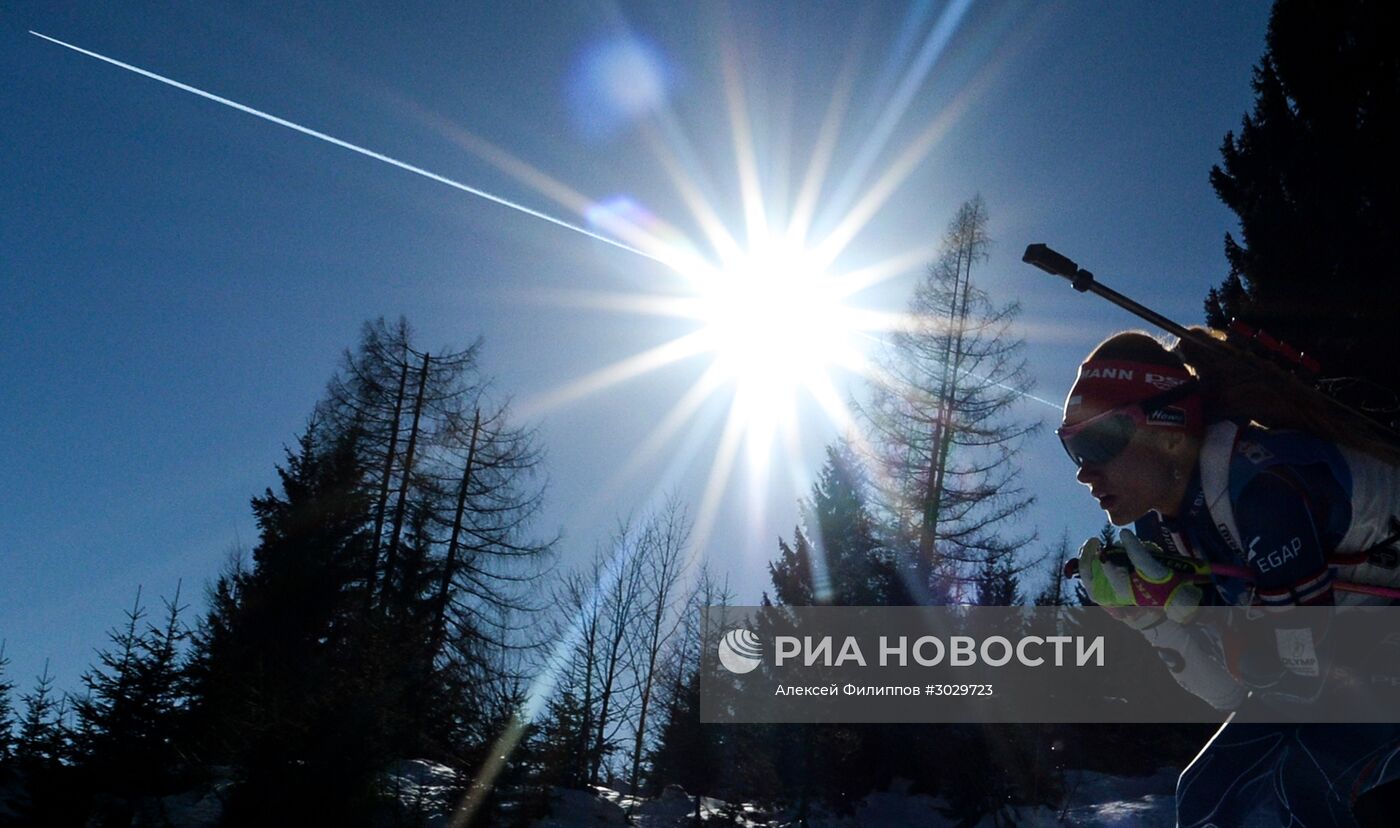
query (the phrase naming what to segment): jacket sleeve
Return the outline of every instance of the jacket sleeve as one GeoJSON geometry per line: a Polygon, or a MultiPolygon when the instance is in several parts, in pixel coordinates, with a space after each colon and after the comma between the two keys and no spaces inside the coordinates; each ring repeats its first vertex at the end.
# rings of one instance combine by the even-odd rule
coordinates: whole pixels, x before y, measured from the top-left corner
{"type": "Polygon", "coordinates": [[[1168,667],[1173,677],[1181,687],[1219,710],[1227,711],[1237,709],[1246,697],[1246,689],[1239,679],[1227,668],[1222,648],[1219,641],[1208,628],[1196,625],[1184,625],[1164,618],[1160,623],[1142,630],[1143,635],[1168,667]]]}

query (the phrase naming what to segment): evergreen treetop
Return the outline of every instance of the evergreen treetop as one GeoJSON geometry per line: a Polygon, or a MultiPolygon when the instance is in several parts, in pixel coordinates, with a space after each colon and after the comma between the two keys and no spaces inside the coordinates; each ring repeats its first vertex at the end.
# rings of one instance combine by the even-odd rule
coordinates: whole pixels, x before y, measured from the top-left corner
{"type": "Polygon", "coordinates": [[[6,672],[10,661],[5,654],[5,642],[0,641],[0,766],[9,761],[13,754],[14,744],[13,740],[14,736],[13,731],[16,723],[13,705],[10,695],[14,688],[14,683],[7,678],[6,672]]]}
{"type": "MultiPolygon", "coordinates": [[[[1400,53],[1395,47],[1400,31],[1390,5],[1374,0],[1340,0],[1324,4],[1307,0],[1277,0],[1270,17],[1265,52],[1254,71],[1255,103],[1238,131],[1227,134],[1221,148],[1222,162],[1211,170],[1211,182],[1220,198],[1239,218],[1241,233],[1224,238],[1230,275],[1205,301],[1207,323],[1222,328],[1236,316],[1319,358],[1326,376],[1360,377],[1400,391],[1400,364],[1393,358],[1395,330],[1400,329],[1400,305],[1393,301],[1391,285],[1400,257],[1400,154],[1400,53]]],[[[1355,402],[1395,405],[1395,399],[1362,393],[1355,402]]]]}

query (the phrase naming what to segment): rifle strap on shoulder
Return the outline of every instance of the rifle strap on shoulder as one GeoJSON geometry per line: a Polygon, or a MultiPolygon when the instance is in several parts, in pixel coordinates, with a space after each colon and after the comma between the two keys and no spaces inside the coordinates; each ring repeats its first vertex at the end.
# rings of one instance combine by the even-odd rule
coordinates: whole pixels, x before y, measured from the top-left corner
{"type": "Polygon", "coordinates": [[[1230,468],[1240,430],[1234,422],[1222,421],[1208,426],[1203,441],[1199,462],[1202,488],[1206,506],[1217,530],[1230,548],[1244,560],[1244,554],[1230,497],[1229,482],[1230,468]]]}

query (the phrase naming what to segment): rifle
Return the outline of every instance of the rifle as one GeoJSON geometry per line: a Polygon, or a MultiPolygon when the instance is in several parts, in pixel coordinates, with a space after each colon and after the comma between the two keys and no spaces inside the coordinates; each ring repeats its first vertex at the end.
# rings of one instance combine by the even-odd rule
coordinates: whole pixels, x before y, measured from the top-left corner
{"type": "MultiPolygon", "coordinates": [[[[1093,293],[1183,340],[1188,340],[1220,357],[1242,361],[1251,368],[1280,381],[1294,383],[1294,392],[1311,395],[1325,402],[1349,428],[1391,446],[1400,446],[1400,433],[1321,390],[1316,383],[1322,368],[1316,360],[1278,340],[1237,320],[1233,320],[1226,339],[1222,340],[1185,327],[1097,281],[1091,272],[1080,267],[1072,260],[1042,243],[1027,245],[1022,260],[1050,274],[1066,278],[1076,291],[1093,293]]],[[[1246,568],[1163,554],[1153,556],[1175,570],[1206,582],[1213,576],[1240,578],[1252,582],[1254,578],[1246,568]]],[[[1400,589],[1334,580],[1333,589],[1400,600],[1400,589]]],[[[1072,559],[1065,564],[1064,577],[1078,577],[1078,560],[1072,559]]],[[[1397,538],[1391,537],[1377,546],[1387,546],[1397,538]]]]}
{"type": "Polygon", "coordinates": [[[1097,281],[1093,274],[1062,254],[1041,243],[1027,245],[1022,260],[1050,274],[1066,278],[1077,291],[1093,293],[1183,340],[1187,340],[1215,356],[1239,362],[1259,373],[1292,385],[1292,392],[1316,399],[1333,411],[1343,427],[1351,433],[1391,447],[1400,453],[1400,432],[1340,400],[1318,387],[1321,365],[1312,357],[1239,320],[1233,320],[1224,340],[1185,327],[1097,281]]]}

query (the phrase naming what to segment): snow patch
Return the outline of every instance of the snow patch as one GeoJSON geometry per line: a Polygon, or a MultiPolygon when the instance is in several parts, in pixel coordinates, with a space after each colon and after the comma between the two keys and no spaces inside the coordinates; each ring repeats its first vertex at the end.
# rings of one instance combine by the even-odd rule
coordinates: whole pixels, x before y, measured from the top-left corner
{"type": "MultiPolygon", "coordinates": [[[[604,797],[602,793],[605,789],[593,792],[565,789],[555,789],[551,797],[551,815],[534,823],[532,828],[601,828],[605,826],[628,826],[624,810],[615,802],[604,797]]],[[[617,797],[616,792],[607,791],[617,797]]]]}
{"type": "Polygon", "coordinates": [[[382,783],[384,792],[392,796],[407,812],[423,816],[431,825],[445,821],[454,809],[461,785],[456,771],[448,766],[422,759],[399,760],[385,772],[382,783]]]}
{"type": "MultiPolygon", "coordinates": [[[[1040,807],[1004,808],[997,817],[989,815],[977,824],[981,828],[1010,824],[1021,826],[1080,826],[1087,828],[1169,828],[1174,825],[1174,793],[1177,771],[1166,768],[1153,775],[1138,777],[1119,777],[1095,773],[1071,774],[1071,797],[1065,809],[1040,807]]],[[[643,828],[680,828],[693,823],[695,798],[676,786],[671,786],[652,799],[629,796],[603,786],[592,791],[556,790],[551,816],[534,824],[534,828],[576,828],[633,825],[643,828]]],[[[889,791],[872,793],[859,802],[853,814],[838,816],[816,807],[805,823],[811,828],[887,828],[917,825],[927,828],[951,828],[956,823],[941,813],[947,802],[940,798],[910,792],[910,783],[897,779],[889,791]]],[[[701,801],[702,821],[717,825],[736,824],[745,828],[786,828],[799,824],[792,809],[770,811],[748,804],[736,805],[704,796],[701,801]]],[[[1266,823],[1251,821],[1250,827],[1266,823]]]]}

